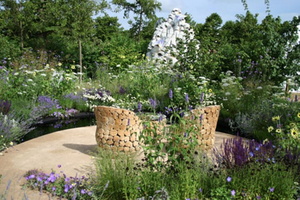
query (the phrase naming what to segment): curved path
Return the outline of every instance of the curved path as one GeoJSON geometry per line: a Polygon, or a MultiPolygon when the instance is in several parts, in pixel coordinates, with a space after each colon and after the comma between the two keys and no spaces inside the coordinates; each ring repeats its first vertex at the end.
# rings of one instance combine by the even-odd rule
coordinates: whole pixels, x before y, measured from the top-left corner
{"type": "MultiPolygon", "coordinates": [[[[0,200],[2,194],[8,199],[22,200],[20,199],[39,200],[44,200],[52,199],[45,194],[41,194],[36,191],[32,191],[28,189],[22,189],[22,184],[25,180],[24,175],[28,170],[39,169],[46,173],[50,173],[52,169],[56,171],[63,171],[68,176],[84,175],[88,173],[93,166],[92,152],[96,152],[97,148],[95,137],[96,126],[88,126],[90,127],[75,128],[56,132],[39,137],[12,147],[8,149],[0,155],[0,174],[2,174],[2,178],[0,184],[0,200]],[[60,169],[57,168],[58,164],[62,166],[60,169]]],[[[223,139],[235,137],[235,136],[218,132],[216,133],[215,147],[219,147],[223,140],[223,139]]]]}

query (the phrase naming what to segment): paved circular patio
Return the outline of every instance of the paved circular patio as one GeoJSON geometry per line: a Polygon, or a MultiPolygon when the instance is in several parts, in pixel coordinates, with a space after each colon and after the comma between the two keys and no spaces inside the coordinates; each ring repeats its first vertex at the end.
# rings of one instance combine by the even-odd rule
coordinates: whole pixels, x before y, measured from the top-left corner
{"type": "MultiPolygon", "coordinates": [[[[29,200],[46,200],[51,199],[45,194],[41,194],[36,191],[26,190],[22,189],[22,184],[25,180],[24,175],[28,170],[39,169],[46,173],[50,173],[52,169],[58,171],[63,171],[68,176],[83,175],[89,173],[93,166],[93,162],[92,153],[97,151],[97,146],[95,138],[96,126],[91,126],[87,127],[83,127],[65,130],[52,133],[33,139],[12,147],[8,149],[0,155],[0,174],[2,174],[2,179],[0,185],[0,196],[4,194],[7,199],[23,199],[25,194],[29,200]],[[61,165],[62,167],[58,169],[57,165],[61,165]]],[[[219,147],[224,139],[236,137],[235,136],[219,132],[216,132],[215,147],[219,147]]]]}

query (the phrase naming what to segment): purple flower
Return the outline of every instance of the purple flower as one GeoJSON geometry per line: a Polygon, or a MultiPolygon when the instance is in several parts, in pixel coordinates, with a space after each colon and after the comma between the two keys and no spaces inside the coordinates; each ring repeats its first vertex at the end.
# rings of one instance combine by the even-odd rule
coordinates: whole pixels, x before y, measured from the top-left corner
{"type": "Polygon", "coordinates": [[[82,194],[86,194],[87,191],[85,189],[81,189],[80,193],[82,194]]]}
{"type": "Polygon", "coordinates": [[[141,112],[142,110],[142,103],[140,101],[138,104],[138,112],[141,112]]]}
{"type": "Polygon", "coordinates": [[[169,91],[169,98],[172,99],[173,99],[173,92],[171,88],[169,91]]]}
{"type": "Polygon", "coordinates": [[[235,190],[232,190],[231,193],[232,196],[235,196],[236,193],[235,190]]]}
{"type": "Polygon", "coordinates": [[[149,100],[150,106],[153,108],[151,109],[156,109],[157,105],[157,103],[155,99],[150,98],[149,100]]]}
{"type": "Polygon", "coordinates": [[[275,188],[273,187],[271,188],[269,188],[270,193],[271,192],[274,192],[275,188]]]}
{"type": "Polygon", "coordinates": [[[56,167],[61,168],[62,164],[61,166],[60,164],[56,167]]]}
{"type": "Polygon", "coordinates": [[[42,182],[43,180],[39,175],[37,178],[37,181],[42,182]]]}
{"type": "Polygon", "coordinates": [[[163,119],[163,115],[160,114],[159,118],[158,119],[158,120],[160,123],[163,119]]]}
{"type": "Polygon", "coordinates": [[[52,191],[55,191],[56,189],[56,187],[52,187],[52,191]]]}
{"type": "Polygon", "coordinates": [[[28,175],[28,179],[34,179],[35,177],[35,175],[33,174],[29,176],[28,175]]]}
{"type": "Polygon", "coordinates": [[[52,183],[56,181],[56,176],[52,173],[51,172],[49,179],[48,177],[48,181],[52,182],[52,183]]]}
{"type": "Polygon", "coordinates": [[[119,88],[119,93],[123,95],[124,94],[126,94],[126,89],[121,86],[119,88]]]}
{"type": "Polygon", "coordinates": [[[58,129],[64,126],[60,123],[58,123],[53,126],[55,129],[58,129]]]}
{"type": "Polygon", "coordinates": [[[185,101],[188,102],[189,102],[189,97],[187,93],[185,95],[185,101]]]}
{"type": "Polygon", "coordinates": [[[65,189],[64,187],[64,192],[67,193],[68,192],[70,188],[68,184],[66,184],[64,185],[65,189]]]}
{"type": "Polygon", "coordinates": [[[254,157],[254,153],[253,152],[249,152],[249,156],[252,157],[254,157]]]}
{"type": "Polygon", "coordinates": [[[227,179],[227,182],[231,182],[232,178],[231,177],[227,177],[226,181],[227,179]]]}

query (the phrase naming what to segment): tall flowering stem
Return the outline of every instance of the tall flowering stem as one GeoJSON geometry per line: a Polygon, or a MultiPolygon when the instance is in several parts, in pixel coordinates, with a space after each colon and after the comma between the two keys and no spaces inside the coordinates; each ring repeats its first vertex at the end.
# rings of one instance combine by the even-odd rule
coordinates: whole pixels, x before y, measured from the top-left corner
{"type": "Polygon", "coordinates": [[[158,102],[154,99],[150,98],[149,101],[150,105],[153,110],[154,114],[156,113],[157,103],[158,102]]]}

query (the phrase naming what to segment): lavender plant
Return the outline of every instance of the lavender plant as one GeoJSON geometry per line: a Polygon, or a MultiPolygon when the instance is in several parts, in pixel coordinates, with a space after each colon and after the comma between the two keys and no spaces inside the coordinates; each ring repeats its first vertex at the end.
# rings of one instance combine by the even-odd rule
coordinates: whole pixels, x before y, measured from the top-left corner
{"type": "Polygon", "coordinates": [[[230,139],[226,139],[221,146],[220,150],[216,149],[213,150],[214,158],[215,156],[216,161],[220,167],[230,168],[243,167],[247,166],[248,163],[253,162],[262,164],[267,163],[274,163],[276,162],[275,158],[275,154],[276,150],[274,145],[270,141],[266,141],[263,143],[259,143],[253,140],[245,140],[240,137],[230,139]]]}
{"type": "Polygon", "coordinates": [[[14,112],[10,112],[9,114],[5,115],[1,113],[0,114],[0,151],[1,151],[14,144],[14,142],[18,142],[21,138],[29,132],[35,128],[30,127],[32,122],[31,119],[26,119],[19,117],[21,116],[16,116],[14,112]]]}

